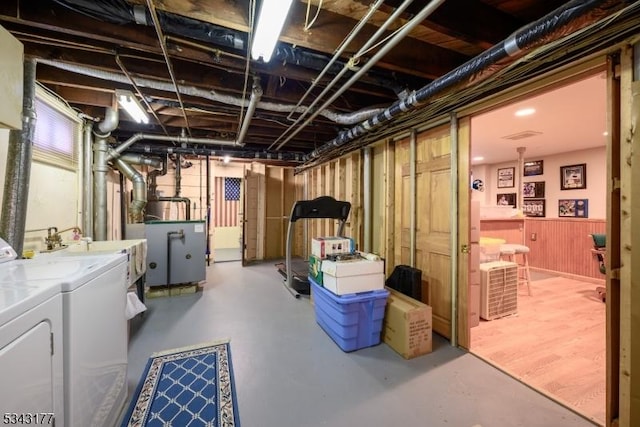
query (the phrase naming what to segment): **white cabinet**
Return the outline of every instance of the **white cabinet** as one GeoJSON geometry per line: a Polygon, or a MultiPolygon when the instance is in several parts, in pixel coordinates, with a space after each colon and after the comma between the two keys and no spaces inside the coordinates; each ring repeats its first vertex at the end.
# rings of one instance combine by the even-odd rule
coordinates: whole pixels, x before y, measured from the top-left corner
{"type": "Polygon", "coordinates": [[[0,104],[0,128],[21,129],[22,104],[23,96],[23,68],[24,54],[23,45],[5,29],[0,26],[0,96],[3,100],[0,104]]]}

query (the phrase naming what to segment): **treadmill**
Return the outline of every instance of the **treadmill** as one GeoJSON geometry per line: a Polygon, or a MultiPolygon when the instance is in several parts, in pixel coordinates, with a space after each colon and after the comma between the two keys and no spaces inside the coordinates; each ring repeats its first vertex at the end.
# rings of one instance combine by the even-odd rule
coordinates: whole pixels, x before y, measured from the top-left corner
{"type": "Polygon", "coordinates": [[[286,253],[285,263],[277,264],[278,270],[285,279],[284,284],[288,291],[296,298],[310,294],[310,285],[308,277],[308,262],[303,260],[296,262],[292,261],[292,253],[293,235],[295,223],[300,219],[335,219],[339,220],[338,236],[343,236],[344,228],[346,222],[351,208],[351,203],[344,201],[339,201],[329,196],[322,196],[312,200],[301,200],[296,202],[293,207],[291,212],[287,234],[286,253]]]}

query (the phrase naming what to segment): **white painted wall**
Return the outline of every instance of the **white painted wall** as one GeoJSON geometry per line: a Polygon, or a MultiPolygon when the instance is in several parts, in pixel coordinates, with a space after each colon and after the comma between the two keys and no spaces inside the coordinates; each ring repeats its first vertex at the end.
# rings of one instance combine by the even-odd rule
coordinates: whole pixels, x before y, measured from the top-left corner
{"type": "MultiPolygon", "coordinates": [[[[81,197],[79,191],[79,173],[37,162],[32,162],[27,207],[26,230],[55,227],[61,230],[81,224],[81,197]]],[[[6,175],[6,162],[8,151],[9,130],[0,129],[0,158],[4,160],[0,161],[0,197],[4,197],[4,186],[6,175]]],[[[25,234],[24,249],[41,250],[45,248],[44,238],[47,234],[45,230],[41,232],[30,232],[25,234]]],[[[72,232],[67,232],[62,234],[64,239],[72,239],[72,232]]]]}
{"type": "MultiPolygon", "coordinates": [[[[543,175],[521,177],[521,182],[538,181],[545,181],[546,218],[558,218],[558,200],[563,199],[588,199],[589,218],[606,219],[606,146],[591,149],[564,153],[557,155],[525,160],[544,160],[543,175]],[[587,166],[587,188],[578,190],[560,190],[560,166],[580,164],[585,162],[587,166]]],[[[517,162],[514,158],[513,162],[490,165],[472,166],[473,178],[483,179],[485,184],[485,192],[472,191],[472,200],[478,200],[484,205],[495,205],[497,194],[502,193],[514,193],[520,186],[512,188],[497,188],[497,170],[506,167],[515,167],[517,176],[517,162]]]]}

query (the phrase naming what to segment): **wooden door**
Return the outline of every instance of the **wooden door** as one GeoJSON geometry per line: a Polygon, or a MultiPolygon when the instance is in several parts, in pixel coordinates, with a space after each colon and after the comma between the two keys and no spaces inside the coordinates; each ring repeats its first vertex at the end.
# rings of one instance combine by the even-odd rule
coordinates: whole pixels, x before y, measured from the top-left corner
{"type": "Polygon", "coordinates": [[[422,270],[422,300],[433,308],[433,331],[451,339],[451,261],[451,150],[450,127],[446,125],[420,133],[416,137],[415,180],[415,195],[411,194],[412,184],[410,150],[410,138],[400,141],[396,145],[395,210],[394,214],[396,226],[395,245],[395,265],[403,264],[410,265],[412,252],[414,251],[415,267],[422,270]],[[411,227],[411,207],[415,207],[415,231],[411,227]],[[411,247],[412,233],[415,233],[415,248],[411,247]],[[415,197],[414,204],[410,198],[415,197]]]}
{"type": "Polygon", "coordinates": [[[470,151],[470,118],[466,117],[459,120],[457,126],[457,182],[457,219],[458,223],[457,238],[457,345],[468,350],[471,342],[470,329],[470,320],[471,312],[478,314],[477,305],[470,304],[479,300],[479,247],[471,242],[471,197],[470,184],[471,180],[470,151]],[[472,263],[475,270],[475,280],[471,280],[472,263]]]}
{"type": "Polygon", "coordinates": [[[259,198],[259,186],[260,174],[247,169],[244,176],[244,208],[243,212],[244,216],[243,221],[243,265],[246,265],[254,261],[258,258],[257,254],[258,250],[258,220],[259,198]]]}

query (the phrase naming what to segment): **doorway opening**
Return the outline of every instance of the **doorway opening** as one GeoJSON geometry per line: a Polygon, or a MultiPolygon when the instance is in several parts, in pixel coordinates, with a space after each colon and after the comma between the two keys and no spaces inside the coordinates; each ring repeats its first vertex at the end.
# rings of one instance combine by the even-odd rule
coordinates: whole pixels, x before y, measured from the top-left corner
{"type": "Polygon", "coordinates": [[[471,118],[472,227],[480,231],[477,236],[472,235],[472,251],[470,271],[470,352],[594,422],[605,424],[606,359],[606,308],[597,290],[605,278],[594,255],[592,234],[606,234],[607,130],[607,73],[597,72],[558,88],[513,102],[471,118]]]}

